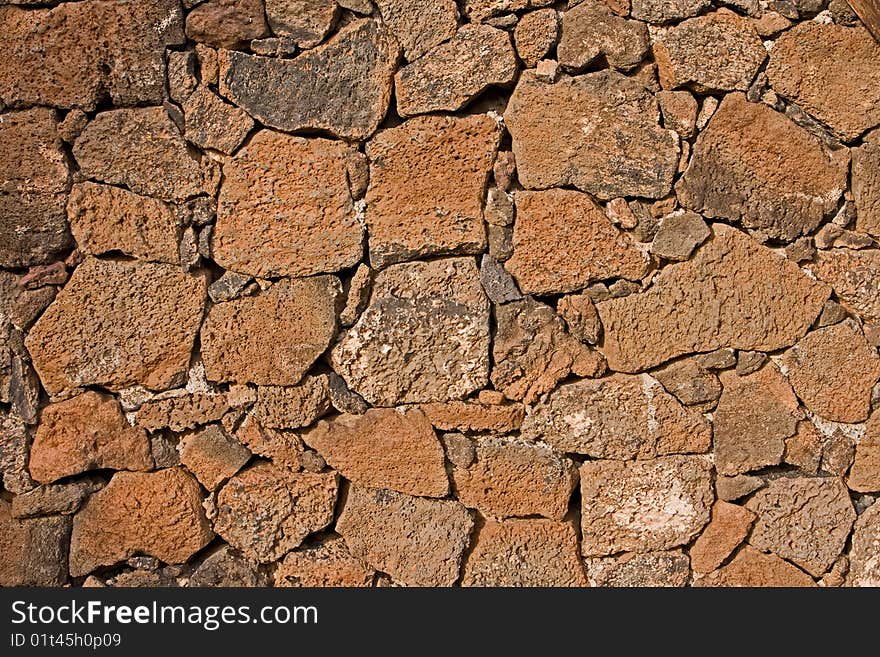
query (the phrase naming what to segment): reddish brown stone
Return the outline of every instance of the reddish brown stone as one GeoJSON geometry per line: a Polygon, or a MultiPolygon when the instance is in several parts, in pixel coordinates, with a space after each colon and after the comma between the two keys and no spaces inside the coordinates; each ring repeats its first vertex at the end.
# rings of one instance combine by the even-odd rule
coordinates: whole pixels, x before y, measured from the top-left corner
{"type": "Polygon", "coordinates": [[[37,586],[42,587],[59,587],[64,585],[68,578],[67,555],[70,537],[70,518],[62,516],[55,516],[43,518],[17,519],[12,517],[10,504],[4,500],[0,500],[0,586],[11,587],[37,586]]]}
{"type": "Polygon", "coordinates": [[[880,413],[874,413],[865,426],[865,434],[856,445],[854,460],[847,479],[847,485],[852,490],[865,493],[874,492],[880,492],[880,413]]]}
{"type": "Polygon", "coordinates": [[[375,571],[359,559],[351,554],[343,538],[338,536],[334,536],[317,544],[302,547],[287,554],[280,563],[275,573],[275,587],[361,587],[370,586],[375,576],[375,571]]]}
{"type": "Polygon", "coordinates": [[[746,508],[718,500],[713,507],[710,522],[690,550],[691,566],[696,573],[709,573],[718,568],[727,558],[746,538],[755,519],[755,515],[746,508]]]}
{"type": "MultiPolygon", "coordinates": [[[[520,404],[501,405],[500,403],[490,404],[482,402],[477,403],[464,401],[452,401],[448,402],[424,404],[420,406],[432,425],[437,429],[447,431],[463,431],[504,433],[519,430],[525,414],[525,408],[520,404]]],[[[481,391],[481,400],[484,392],[488,393],[493,391],[481,391]]]]}
{"type": "Polygon", "coordinates": [[[848,249],[834,249],[827,251],[821,251],[816,254],[815,261],[805,266],[819,279],[831,285],[844,307],[851,312],[857,314],[866,321],[872,323],[880,322],[880,295],[876,294],[880,286],[880,251],[875,250],[855,251],[848,249]]]}
{"type": "Polygon", "coordinates": [[[611,67],[623,70],[630,70],[640,63],[647,53],[649,46],[648,32],[644,23],[630,20],[614,15],[608,7],[601,3],[583,3],[563,14],[561,37],[557,50],[559,63],[569,69],[577,71],[582,70],[602,56],[611,67]]]}
{"type": "Polygon", "coordinates": [[[876,238],[880,238],[880,132],[875,131],[865,138],[863,145],[852,150],[852,191],[857,212],[856,223],[857,230],[867,233],[876,238]]]}
{"type": "Polygon", "coordinates": [[[590,585],[596,587],[684,587],[687,583],[690,575],[689,558],[680,550],[640,553],[626,553],[610,557],[588,558],[584,560],[590,585]]]}
{"type": "Polygon", "coordinates": [[[219,425],[211,425],[186,437],[181,441],[180,456],[181,463],[194,474],[201,484],[209,490],[215,490],[225,480],[231,477],[248,462],[251,456],[250,451],[229,435],[219,425]]]}
{"type": "Polygon", "coordinates": [[[241,555],[225,544],[214,551],[194,570],[187,583],[187,587],[265,587],[269,585],[269,578],[261,571],[258,563],[241,555]]]}
{"type": "Polygon", "coordinates": [[[559,16],[554,9],[543,9],[530,12],[521,17],[516,26],[514,33],[515,43],[517,54],[527,67],[535,67],[541,59],[545,57],[556,44],[559,33],[559,16]]]}
{"type": "Polygon", "coordinates": [[[801,570],[773,554],[764,554],[748,545],[741,549],[730,563],[706,576],[695,581],[693,586],[702,587],[813,587],[815,583],[812,578],[801,570]]]}
{"type": "Polygon", "coordinates": [[[441,43],[452,37],[456,33],[458,9],[454,0],[422,0],[415,2],[408,0],[375,0],[384,22],[391,30],[402,47],[407,61],[414,61],[441,43]]]}
{"type": "Polygon", "coordinates": [[[708,0],[632,0],[632,16],[637,19],[653,23],[665,23],[691,17],[697,15],[711,4],[708,0]]]}
{"type": "Polygon", "coordinates": [[[847,578],[847,586],[872,587],[880,587],[880,505],[876,501],[861,515],[855,523],[852,540],[852,548],[850,552],[850,568],[847,578]]]}
{"type": "Polygon", "coordinates": [[[211,149],[229,155],[237,149],[254,126],[254,122],[243,110],[224,102],[213,92],[204,86],[200,86],[186,100],[183,104],[185,119],[185,138],[203,149],[211,149]]]}
{"type": "Polygon", "coordinates": [[[656,96],[663,116],[664,126],[675,131],[683,137],[689,138],[695,134],[698,107],[694,97],[689,91],[672,91],[666,90],[657,93],[656,96]]]}
{"type": "Polygon", "coordinates": [[[564,320],[570,333],[580,341],[590,344],[597,344],[601,333],[601,321],[594,304],[588,294],[573,294],[561,298],[557,304],[557,312],[564,320]]]}
{"type": "Polygon", "coordinates": [[[763,487],[765,484],[764,480],[758,477],[745,475],[739,475],[732,477],[719,476],[716,477],[716,492],[718,499],[730,502],[738,500],[763,487]]]}
{"type": "Polygon", "coordinates": [[[190,39],[219,48],[237,48],[246,46],[249,41],[263,37],[268,34],[268,27],[265,21],[263,0],[209,0],[198,5],[189,12],[186,19],[186,34],[190,39]]]}
{"type": "Polygon", "coordinates": [[[193,429],[198,426],[219,420],[231,408],[227,395],[219,394],[193,393],[191,394],[149,401],[142,404],[136,415],[135,421],[136,425],[151,432],[166,428],[176,432],[193,429]]]}
{"type": "MultiPolygon", "coordinates": [[[[263,427],[251,417],[247,417],[236,430],[236,438],[249,448],[251,452],[270,459],[275,465],[282,466],[294,471],[300,471],[305,463],[305,446],[298,434],[290,431],[284,431],[263,427]]],[[[321,471],[323,466],[316,470],[321,471]]]]}
{"type": "Polygon", "coordinates": [[[334,0],[265,0],[267,17],[270,26],[275,34],[283,35],[289,38],[301,48],[310,48],[319,44],[331,29],[339,12],[339,8],[334,0]]]}
{"type": "Polygon", "coordinates": [[[330,402],[327,375],[306,377],[298,386],[259,386],[257,396],[257,401],[254,407],[254,417],[265,427],[284,429],[291,429],[308,426],[325,413],[330,408],[330,402]]]}
{"type": "Polygon", "coordinates": [[[798,422],[796,433],[786,440],[784,456],[784,462],[797,467],[808,474],[814,475],[818,472],[822,455],[822,441],[817,429],[810,421],[798,422]]]}
{"type": "Polygon", "coordinates": [[[663,386],[666,391],[673,395],[684,405],[693,405],[713,402],[721,395],[722,387],[716,375],[703,367],[696,358],[688,358],[676,361],[650,373],[663,386]]]}

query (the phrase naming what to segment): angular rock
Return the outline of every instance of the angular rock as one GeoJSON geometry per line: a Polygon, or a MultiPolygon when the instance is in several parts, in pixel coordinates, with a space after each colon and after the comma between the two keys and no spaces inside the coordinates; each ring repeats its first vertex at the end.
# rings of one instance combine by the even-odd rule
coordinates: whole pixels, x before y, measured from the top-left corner
{"type": "MultiPolygon", "coordinates": [[[[57,292],[56,288],[48,287],[31,290],[24,289],[21,283],[23,277],[10,272],[0,270],[0,316],[4,317],[0,322],[0,346],[4,342],[4,327],[8,328],[7,323],[22,331],[27,330],[54,298],[57,292]]],[[[8,335],[5,339],[9,340],[8,335]]]]}
{"type": "Polygon", "coordinates": [[[228,381],[261,385],[296,385],[315,361],[328,347],[336,329],[336,301],[341,292],[341,285],[336,277],[324,275],[307,278],[282,279],[260,294],[216,305],[211,308],[201,329],[201,346],[207,377],[213,381],[228,381]]]}
{"type": "Polygon", "coordinates": [[[718,499],[730,502],[737,500],[763,487],[765,481],[757,477],[744,475],[739,475],[732,477],[716,476],[716,492],[718,499]]]}
{"type": "Polygon", "coordinates": [[[651,244],[651,253],[659,257],[675,261],[682,261],[687,260],[695,249],[711,236],[711,231],[702,218],[694,212],[686,211],[678,213],[674,213],[663,218],[651,244]]]}
{"type": "Polygon", "coordinates": [[[588,461],[580,467],[582,502],[582,551],[585,556],[606,556],[622,551],[645,552],[670,549],[689,542],[708,524],[713,497],[711,464],[704,458],[697,456],[669,456],[646,461],[588,461]]]}
{"type": "Polygon", "coordinates": [[[512,404],[506,405],[477,403],[465,401],[451,401],[449,402],[424,404],[420,406],[432,425],[437,429],[445,431],[462,431],[504,433],[519,430],[526,412],[521,404],[512,404]]]}
{"type": "MultiPolygon", "coordinates": [[[[751,374],[758,370],[769,359],[766,353],[754,351],[740,351],[737,356],[736,374],[741,377],[751,374]]],[[[825,311],[825,307],[823,307],[823,315],[825,311]]]]}
{"type": "Polygon", "coordinates": [[[759,491],[746,503],[746,507],[758,516],[749,539],[750,544],[760,550],[771,551],[799,566],[816,578],[828,570],[841,553],[856,516],[845,485],[840,478],[783,478],[769,482],[766,488],[759,491]]]}
{"type": "Polygon", "coordinates": [[[562,385],[545,400],[535,405],[523,423],[521,434],[525,439],[540,439],[562,452],[583,454],[602,459],[652,458],[669,454],[706,452],[711,444],[711,426],[702,416],[686,409],[651,377],[616,374],[605,378],[562,385]]]}
{"type": "Polygon", "coordinates": [[[166,389],[180,383],[188,366],[196,334],[201,322],[207,284],[202,276],[187,274],[170,265],[138,262],[106,261],[88,258],[74,271],[69,282],[33,327],[25,342],[42,383],[50,395],[81,386],[99,385],[115,391],[138,383],[152,390],[166,389]]]}
{"type": "Polygon", "coordinates": [[[300,545],[307,536],[323,529],[331,523],[338,490],[338,474],[331,472],[318,474],[306,473],[294,473],[265,462],[261,462],[250,466],[236,475],[220,488],[217,497],[217,514],[214,520],[214,529],[221,537],[248,557],[264,563],[276,560],[300,545]]]}
{"type": "Polygon", "coordinates": [[[850,552],[850,568],[847,578],[847,586],[872,587],[880,587],[880,506],[875,501],[858,519],[855,523],[852,540],[852,548],[850,552]]]}
{"type": "Polygon", "coordinates": [[[73,186],[67,204],[67,215],[79,250],[90,255],[100,255],[116,250],[139,259],[177,264],[180,260],[178,249],[182,233],[182,218],[175,208],[161,201],[137,194],[116,186],[84,182],[73,186]]]}
{"type": "Polygon", "coordinates": [[[820,280],[831,285],[844,308],[857,315],[867,322],[877,324],[880,320],[880,297],[876,292],[880,284],[880,250],[855,251],[848,249],[834,249],[816,253],[815,261],[805,266],[820,280]]]}
{"type": "Polygon", "coordinates": [[[55,516],[43,518],[17,519],[12,516],[10,503],[0,499],[0,566],[0,586],[7,587],[60,587],[67,583],[68,575],[67,553],[70,539],[70,519],[63,516],[55,516]]]}
{"type": "Polygon", "coordinates": [[[524,520],[486,521],[476,532],[473,548],[468,555],[463,569],[462,586],[499,587],[565,587],[588,586],[578,554],[576,528],[568,522],[558,522],[542,519],[522,519],[524,520]]]}
{"type": "Polygon", "coordinates": [[[690,550],[691,566],[696,573],[708,573],[716,570],[746,538],[755,519],[755,515],[746,508],[723,501],[717,501],[713,507],[710,522],[690,550]]]}
{"type": "Polygon", "coordinates": [[[311,48],[319,44],[325,37],[333,26],[339,11],[337,3],[333,0],[265,0],[266,10],[269,25],[274,33],[288,37],[301,48],[311,48]]]}
{"type": "Polygon", "coordinates": [[[190,394],[145,402],[140,407],[135,417],[135,425],[148,431],[153,432],[166,428],[176,432],[192,429],[221,419],[231,407],[227,396],[222,394],[192,393],[190,394]]]}
{"type": "Polygon", "coordinates": [[[493,303],[500,304],[522,299],[522,296],[513,278],[506,270],[503,265],[496,260],[489,254],[484,253],[481,260],[480,269],[480,277],[481,283],[488,297],[493,303]]]}
{"type": "Polygon", "coordinates": [[[193,572],[189,579],[187,586],[192,587],[265,587],[269,585],[269,579],[264,573],[260,571],[258,563],[239,554],[229,547],[224,545],[207,557],[193,572]]]}
{"type": "Polygon", "coordinates": [[[344,27],[327,43],[294,59],[265,58],[232,52],[221,63],[219,92],[265,125],[285,131],[325,130],[342,139],[363,140],[373,133],[384,118],[391,96],[394,72],[399,56],[399,49],[393,37],[372,20],[361,20],[344,27]]]}
{"type": "Polygon", "coordinates": [[[505,85],[514,81],[518,68],[510,36],[505,32],[486,25],[467,24],[461,27],[450,40],[433,48],[420,58],[400,69],[395,76],[395,90],[398,114],[405,117],[439,111],[457,111],[491,85],[505,85]]]}
{"type": "Polygon", "coordinates": [[[348,388],[343,378],[332,372],[329,376],[328,391],[330,401],[333,407],[341,413],[346,413],[358,415],[366,413],[368,406],[364,399],[355,393],[348,389],[348,388]]]}
{"type": "Polygon", "coordinates": [[[116,400],[108,395],[89,391],[72,398],[43,408],[30,452],[29,467],[32,478],[42,483],[49,483],[65,477],[96,469],[133,470],[140,471],[153,469],[153,462],[146,434],[143,430],[131,427],[126,421],[116,400]]]}
{"type": "Polygon", "coordinates": [[[577,470],[574,462],[549,448],[530,444],[520,440],[491,437],[476,440],[474,444],[474,461],[465,467],[453,467],[451,474],[453,486],[457,499],[467,507],[477,509],[485,517],[502,518],[537,515],[561,521],[568,511],[569,500],[577,482],[577,470]]]}
{"type": "Polygon", "coordinates": [[[225,480],[236,474],[247,462],[251,456],[250,451],[227,433],[220,425],[210,425],[186,437],[181,441],[180,454],[181,463],[209,490],[213,491],[225,480]]]}
{"type": "Polygon", "coordinates": [[[106,487],[93,495],[82,509],[74,516],[70,547],[70,574],[75,577],[86,575],[99,566],[112,565],[136,554],[147,554],[168,563],[182,563],[210,542],[214,535],[202,509],[201,491],[195,479],[180,468],[171,468],[151,473],[117,472],[106,487]]]}
{"type": "Polygon", "coordinates": [[[686,585],[690,575],[689,558],[680,550],[640,553],[624,553],[618,556],[591,558],[584,559],[588,580],[591,586],[599,587],[682,587],[686,585]]]}
{"type": "Polygon", "coordinates": [[[343,538],[335,536],[320,543],[303,547],[288,553],[275,572],[275,587],[363,587],[370,586],[375,576],[375,571],[359,559],[351,554],[343,538]]]}
{"type": "Polygon", "coordinates": [[[602,328],[598,312],[588,294],[573,294],[561,298],[557,304],[557,312],[564,320],[568,329],[569,333],[581,341],[590,344],[598,343],[602,328]]]}
{"type": "Polygon", "coordinates": [[[259,386],[257,394],[257,401],[254,407],[254,417],[265,427],[283,429],[293,429],[307,426],[323,415],[330,408],[330,402],[327,375],[306,377],[299,385],[286,387],[278,386],[259,386]]]}
{"type": "Polygon", "coordinates": [[[880,492],[880,414],[875,413],[865,426],[865,434],[857,444],[853,463],[847,479],[847,485],[852,490],[865,493],[872,492],[880,492]]]}
{"type": "Polygon", "coordinates": [[[595,280],[621,277],[632,280],[638,280],[647,273],[649,262],[647,256],[638,250],[630,236],[613,226],[598,204],[587,195],[576,191],[559,189],[537,192],[521,191],[516,196],[517,218],[514,226],[513,257],[505,264],[524,294],[551,294],[571,292],[582,289],[595,280]]]}
{"type": "MultiPolygon", "coordinates": [[[[246,417],[236,431],[236,439],[246,446],[253,453],[270,459],[275,465],[282,466],[296,472],[302,469],[305,464],[305,446],[298,434],[290,431],[283,431],[263,427],[251,417],[246,417]]],[[[322,465],[314,470],[319,472],[323,469],[322,465]]]]}
{"type": "Polygon", "coordinates": [[[345,306],[340,313],[340,324],[344,327],[348,328],[354,325],[360,315],[367,306],[372,286],[374,272],[368,265],[360,263],[352,276],[344,287],[346,294],[345,306]]]}
{"type": "Polygon", "coordinates": [[[449,491],[449,481],[445,470],[444,451],[424,413],[417,409],[401,412],[394,409],[372,409],[361,415],[341,415],[329,421],[321,421],[313,428],[301,434],[303,441],[322,456],[329,464],[347,479],[359,485],[385,489],[426,497],[444,497],[449,491]]]}
{"type": "Polygon", "coordinates": [[[844,476],[852,465],[855,454],[855,445],[854,440],[837,429],[825,439],[820,464],[820,470],[836,476],[844,476]]]}
{"type": "Polygon", "coordinates": [[[514,31],[514,37],[517,54],[527,67],[533,67],[549,53],[556,44],[559,33],[559,14],[553,9],[542,9],[524,14],[518,22],[514,31]]]}
{"type": "Polygon", "coordinates": [[[711,4],[709,0],[632,0],[631,5],[632,18],[653,23],[664,23],[676,21],[698,15],[711,4]]]}
{"type": "Polygon", "coordinates": [[[606,5],[601,3],[583,3],[563,14],[561,37],[557,51],[557,57],[560,65],[579,72],[603,56],[610,67],[624,70],[632,69],[640,63],[647,53],[649,46],[648,32],[644,23],[630,20],[614,15],[606,5]]]}
{"type": "Polygon", "coordinates": [[[104,487],[104,481],[98,476],[81,478],[68,483],[40,486],[24,493],[15,495],[12,500],[11,512],[14,518],[25,518],[60,514],[67,515],[75,513],[89,497],[93,493],[104,487]]]}
{"type": "Polygon", "coordinates": [[[371,161],[369,186],[366,196],[367,207],[365,217],[370,237],[370,262],[376,269],[403,260],[446,253],[479,253],[486,248],[485,228],[482,219],[482,206],[487,180],[501,137],[499,126],[487,115],[474,115],[466,117],[419,117],[379,133],[367,144],[367,154],[371,161]],[[444,171],[444,176],[437,177],[436,171],[444,171]]]}
{"type": "Polygon", "coordinates": [[[650,373],[663,386],[666,391],[673,395],[684,405],[691,405],[702,404],[715,401],[722,394],[722,387],[716,375],[703,367],[695,358],[680,359],[650,373]]]}
{"type": "Polygon", "coordinates": [[[250,292],[256,291],[257,286],[254,280],[251,276],[230,271],[226,271],[221,277],[213,282],[208,288],[208,295],[214,303],[219,303],[236,299],[250,292]]]}
{"type": "Polygon", "coordinates": [[[92,111],[105,99],[117,106],[161,103],[164,86],[164,53],[166,47],[182,45],[185,41],[181,9],[177,0],[134,0],[122,3],[99,0],[87,0],[75,3],[62,3],[49,10],[0,6],[0,28],[9,46],[0,79],[0,102],[11,107],[43,105],[92,111]]]}
{"type": "Polygon", "coordinates": [[[241,145],[247,135],[254,128],[254,122],[243,110],[224,102],[215,93],[204,86],[200,86],[186,100],[183,104],[185,120],[185,138],[203,149],[211,149],[226,154],[231,154],[241,145]]]}
{"type": "Polygon", "coordinates": [[[246,47],[251,40],[258,39],[268,34],[268,28],[265,17],[263,0],[209,0],[194,7],[186,16],[186,34],[192,40],[218,48],[231,49],[246,47]]]}
{"type": "Polygon", "coordinates": [[[331,353],[333,369],[343,377],[350,388],[374,405],[391,406],[396,404],[441,401],[464,397],[487,384],[489,363],[489,305],[480,285],[474,260],[469,258],[451,258],[394,265],[377,274],[370,303],[353,328],[344,334],[331,353]]]}
{"type": "Polygon", "coordinates": [[[805,22],[786,32],[775,42],[766,73],[774,90],[829,127],[836,136],[846,141],[854,140],[862,133],[880,123],[880,73],[875,65],[880,57],[880,46],[863,27],[849,28],[838,25],[805,22]]]}
{"type": "Polygon", "coordinates": [[[497,327],[493,347],[493,366],[491,376],[492,385],[509,399],[523,401],[527,404],[533,403],[538,397],[554,388],[558,382],[571,373],[584,377],[597,377],[605,372],[605,362],[601,355],[566,332],[562,319],[548,306],[529,298],[496,307],[495,314],[497,327]]]}
{"type": "Polygon", "coordinates": [[[127,186],[132,192],[165,200],[181,200],[203,193],[213,194],[216,183],[216,169],[207,158],[198,158],[189,150],[178,128],[163,107],[145,107],[134,109],[118,109],[101,112],[89,123],[73,146],[73,152],[83,176],[107,183],[127,186]]]}
{"type": "Polygon", "coordinates": [[[797,399],[792,389],[775,364],[771,363],[754,373],[742,377],[731,371],[722,372],[719,377],[724,388],[714,414],[714,439],[716,468],[720,474],[730,476],[781,463],[786,447],[786,440],[796,434],[798,421],[802,416],[797,399]]]}
{"type": "Polygon", "coordinates": [[[746,544],[737,554],[730,563],[706,576],[695,581],[693,586],[702,587],[811,587],[816,584],[808,574],[773,554],[765,554],[746,544]]]}
{"type": "Polygon", "coordinates": [[[674,130],[686,139],[693,136],[696,128],[697,110],[697,103],[693,95],[687,91],[673,91],[665,90],[657,93],[656,95],[662,114],[665,128],[674,130]]]}
{"type": "Polygon", "coordinates": [[[852,191],[857,212],[856,223],[856,229],[869,234],[876,238],[880,238],[880,132],[875,132],[868,136],[860,147],[852,150],[852,191]]]}
{"type": "Polygon", "coordinates": [[[784,456],[784,462],[799,468],[806,473],[814,476],[818,472],[822,455],[822,439],[818,431],[810,421],[803,421],[798,423],[796,433],[786,440],[784,456]]]}
{"type": "Polygon", "coordinates": [[[456,33],[458,9],[454,0],[380,0],[375,1],[384,22],[390,29],[403,49],[406,59],[411,62],[419,58],[436,46],[452,37],[456,33]]]}
{"type": "Polygon", "coordinates": [[[21,494],[33,489],[37,484],[31,479],[28,469],[29,450],[31,437],[27,425],[14,415],[0,412],[0,475],[2,475],[2,484],[4,489],[16,494],[21,494]]]}
{"type": "Polygon", "coordinates": [[[848,151],[828,151],[818,139],[766,105],[747,102],[744,94],[734,93],[726,96],[706,129],[698,136],[690,164],[676,187],[677,196],[683,206],[705,216],[738,221],[746,228],[760,229],[770,237],[790,241],[815,229],[824,217],[836,210],[839,197],[846,187],[848,151]]]}
{"type": "Polygon", "coordinates": [[[769,352],[791,345],[804,335],[818,315],[829,295],[829,288],[806,277],[795,264],[775,254],[735,229],[718,224],[714,225],[714,239],[703,246],[691,260],[664,268],[648,291],[618,299],[612,299],[597,304],[605,335],[603,352],[608,360],[610,368],[616,371],[635,372],[660,364],[679,355],[728,347],[769,352]],[[657,335],[664,335],[662,342],[655,339],[657,335]]]}
{"type": "Polygon", "coordinates": [[[625,196],[660,198],[669,193],[679,160],[678,139],[674,132],[660,128],[656,99],[641,84],[614,71],[602,71],[560,80],[553,84],[543,83],[527,70],[521,77],[505,112],[505,122],[512,136],[520,183],[529,190],[570,185],[603,199],[625,196]]]}
{"type": "Polygon", "coordinates": [[[474,522],[466,508],[457,502],[414,497],[391,491],[371,489],[352,484],[343,510],[336,522],[336,531],[343,536],[351,552],[374,568],[391,576],[395,581],[412,586],[450,586],[458,580],[463,554],[468,545],[474,522]]]}
{"type": "Polygon", "coordinates": [[[860,422],[866,420],[870,412],[871,390],[880,377],[880,359],[875,348],[868,343],[855,320],[850,319],[841,323],[812,331],[783,355],[782,363],[787,369],[792,386],[807,408],[827,420],[839,422],[860,422]]]}

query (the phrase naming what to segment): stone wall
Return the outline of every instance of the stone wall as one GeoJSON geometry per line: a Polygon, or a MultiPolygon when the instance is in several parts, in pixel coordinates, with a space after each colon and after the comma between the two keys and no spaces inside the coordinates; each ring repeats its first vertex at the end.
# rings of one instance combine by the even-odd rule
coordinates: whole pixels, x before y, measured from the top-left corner
{"type": "Polygon", "coordinates": [[[491,586],[880,585],[880,203],[880,46],[842,0],[571,0],[204,0],[0,1],[4,54],[0,80],[0,585],[491,586]]]}

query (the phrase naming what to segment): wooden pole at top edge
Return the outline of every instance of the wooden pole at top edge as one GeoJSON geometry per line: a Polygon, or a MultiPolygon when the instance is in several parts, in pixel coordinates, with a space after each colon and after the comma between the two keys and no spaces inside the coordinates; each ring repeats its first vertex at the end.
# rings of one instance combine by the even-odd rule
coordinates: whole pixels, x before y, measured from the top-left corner
{"type": "Polygon", "coordinates": [[[847,0],[848,3],[864,24],[869,31],[878,42],[880,42],[880,0],[847,0]]]}

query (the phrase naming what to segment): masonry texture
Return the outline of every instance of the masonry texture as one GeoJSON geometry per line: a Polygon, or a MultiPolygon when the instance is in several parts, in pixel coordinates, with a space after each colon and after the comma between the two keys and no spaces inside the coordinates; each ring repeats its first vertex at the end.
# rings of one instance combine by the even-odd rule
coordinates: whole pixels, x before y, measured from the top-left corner
{"type": "Polygon", "coordinates": [[[117,0],[0,0],[0,418],[0,586],[880,586],[880,45],[844,0],[117,0]]]}

